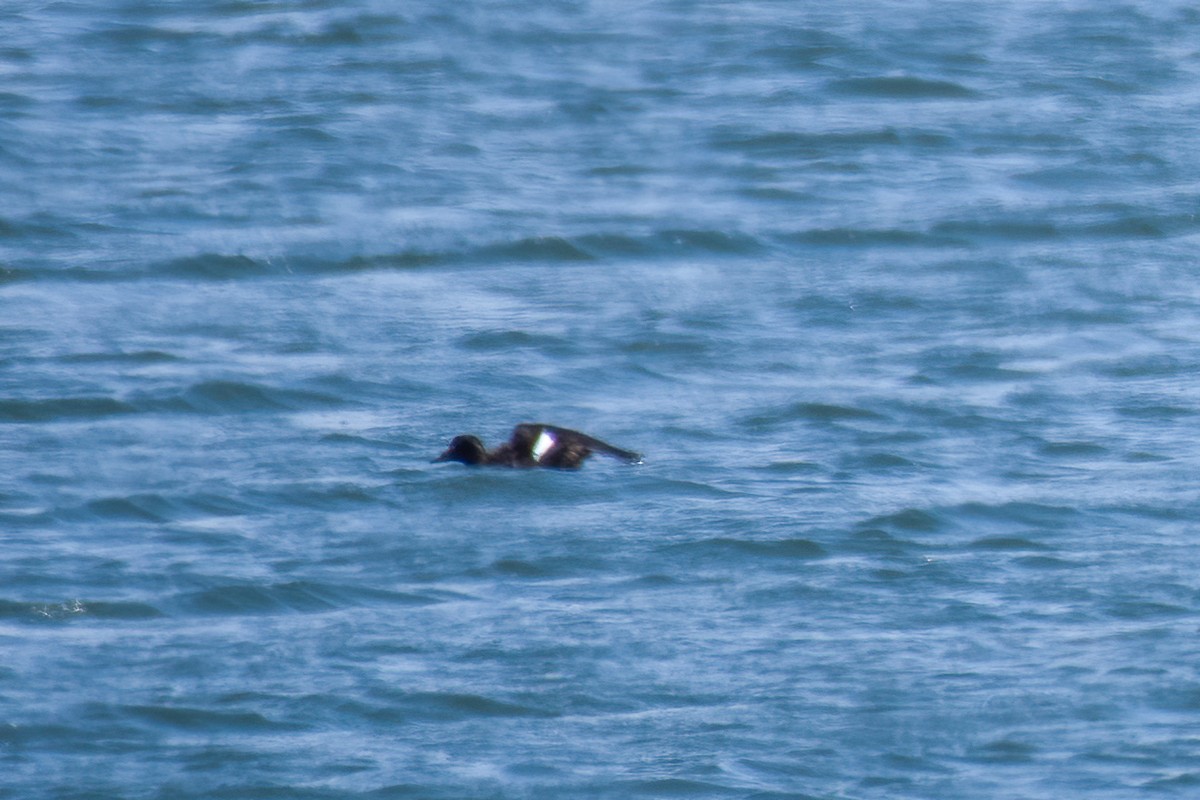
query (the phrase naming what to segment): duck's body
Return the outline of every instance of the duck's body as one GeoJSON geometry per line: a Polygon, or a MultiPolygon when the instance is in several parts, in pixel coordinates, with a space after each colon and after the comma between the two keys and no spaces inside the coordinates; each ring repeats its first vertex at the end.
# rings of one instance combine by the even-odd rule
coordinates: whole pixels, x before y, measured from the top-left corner
{"type": "Polygon", "coordinates": [[[456,461],[470,465],[481,465],[517,468],[534,468],[577,469],[594,451],[630,463],[640,463],[641,457],[638,453],[615,447],[578,431],[539,423],[521,423],[514,428],[509,440],[490,451],[486,450],[481,440],[474,435],[463,435],[455,437],[448,448],[435,462],[456,461]]]}

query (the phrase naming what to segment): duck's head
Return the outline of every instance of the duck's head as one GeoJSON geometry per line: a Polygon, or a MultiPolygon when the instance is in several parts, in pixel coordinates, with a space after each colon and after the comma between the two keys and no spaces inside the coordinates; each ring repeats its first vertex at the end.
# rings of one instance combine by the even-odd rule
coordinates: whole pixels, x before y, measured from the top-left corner
{"type": "Polygon", "coordinates": [[[453,438],[448,447],[434,462],[457,461],[466,464],[480,464],[486,459],[486,451],[482,442],[476,435],[460,435],[453,438]]]}

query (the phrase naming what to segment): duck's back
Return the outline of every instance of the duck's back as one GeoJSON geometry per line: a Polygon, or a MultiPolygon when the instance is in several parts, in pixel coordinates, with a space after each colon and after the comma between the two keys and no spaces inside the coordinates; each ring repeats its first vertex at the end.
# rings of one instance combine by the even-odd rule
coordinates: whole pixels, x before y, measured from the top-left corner
{"type": "Polygon", "coordinates": [[[563,469],[577,469],[594,451],[631,463],[638,463],[641,459],[640,455],[634,452],[615,447],[581,432],[542,423],[521,423],[515,427],[509,443],[505,446],[511,450],[519,465],[524,465],[563,469]]]}

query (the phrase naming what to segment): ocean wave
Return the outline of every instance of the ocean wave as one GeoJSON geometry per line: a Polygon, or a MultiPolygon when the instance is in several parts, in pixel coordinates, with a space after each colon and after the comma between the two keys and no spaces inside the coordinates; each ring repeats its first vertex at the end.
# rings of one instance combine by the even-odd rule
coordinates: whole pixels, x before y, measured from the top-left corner
{"type": "Polygon", "coordinates": [[[0,420],[7,422],[28,423],[40,423],[74,419],[97,419],[134,413],[138,410],[135,405],[109,397],[89,397],[88,396],[34,399],[0,399],[0,420]]]}
{"type": "Polygon", "coordinates": [[[977,92],[959,83],[946,80],[921,78],[913,76],[881,76],[877,77],[849,78],[832,81],[829,86],[831,91],[840,94],[864,97],[915,100],[973,99],[980,96],[977,92]]]}
{"type": "Polygon", "coordinates": [[[793,423],[808,422],[831,426],[885,420],[887,416],[870,409],[844,404],[804,401],[777,406],[760,410],[743,417],[739,422],[740,426],[750,430],[771,430],[783,427],[793,423]]]}
{"type": "Polygon", "coordinates": [[[247,583],[221,585],[173,597],[166,603],[166,607],[190,614],[228,616],[263,615],[290,613],[316,614],[353,607],[370,606],[405,607],[429,605],[443,602],[443,598],[435,594],[418,594],[385,590],[376,588],[307,581],[265,584],[247,583]]]}
{"type": "Polygon", "coordinates": [[[260,713],[248,711],[224,711],[205,708],[174,705],[123,705],[114,709],[127,717],[147,724],[186,731],[238,733],[271,732],[293,730],[294,726],[287,725],[272,721],[260,713]]]}
{"type": "Polygon", "coordinates": [[[0,618],[24,622],[64,622],[90,619],[124,621],[148,620],[164,616],[163,612],[153,605],[140,602],[118,601],[97,601],[76,599],[57,603],[15,601],[0,598],[0,618]]]}
{"type": "Polygon", "coordinates": [[[828,554],[826,548],[816,542],[802,538],[791,538],[771,540],[755,539],[742,539],[727,537],[717,537],[697,541],[677,546],[683,551],[703,553],[717,557],[735,555],[790,560],[795,559],[802,560],[823,558],[828,554]]]}
{"type": "Polygon", "coordinates": [[[199,493],[164,494],[160,493],[141,493],[124,496],[110,496],[89,500],[80,506],[63,508],[52,513],[54,517],[61,520],[74,520],[87,519],[162,524],[175,521],[202,518],[239,516],[255,512],[259,508],[240,498],[236,499],[227,495],[208,492],[199,493]]]}
{"type": "Polygon", "coordinates": [[[286,278],[298,275],[332,275],[381,270],[418,270],[518,263],[574,265],[602,260],[617,260],[631,257],[665,259],[691,258],[699,255],[718,256],[743,255],[765,250],[770,244],[742,231],[670,228],[643,235],[586,232],[576,236],[533,236],[511,240],[487,242],[446,250],[424,250],[416,249],[328,258],[292,253],[264,256],[210,252],[137,265],[37,269],[32,267],[6,265],[0,268],[0,283],[40,281],[121,282],[148,280],[176,280],[216,282],[286,278]]]}
{"type": "Polygon", "coordinates": [[[183,390],[147,391],[131,392],[120,397],[90,396],[17,399],[0,399],[0,422],[33,424],[83,420],[98,420],[121,416],[140,414],[188,413],[214,415],[296,411],[335,407],[346,404],[346,396],[316,389],[284,387],[240,380],[208,380],[195,383],[183,390]]]}
{"type": "Polygon", "coordinates": [[[207,414],[216,414],[305,409],[317,406],[332,406],[344,402],[342,397],[311,390],[287,388],[240,381],[212,380],[193,385],[175,399],[167,400],[166,405],[180,404],[184,409],[207,414]]]}

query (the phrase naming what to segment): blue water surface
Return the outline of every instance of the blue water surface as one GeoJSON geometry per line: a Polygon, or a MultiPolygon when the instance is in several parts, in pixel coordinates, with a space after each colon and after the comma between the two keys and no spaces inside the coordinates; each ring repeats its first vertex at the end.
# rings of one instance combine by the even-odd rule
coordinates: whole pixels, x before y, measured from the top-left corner
{"type": "Polygon", "coordinates": [[[1200,136],[1200,12],[1185,2],[537,2],[15,1],[0,16],[0,798],[1189,798],[1200,787],[1200,432],[1200,136]],[[500,441],[519,420],[574,426],[646,455],[639,467],[595,458],[580,472],[490,471],[430,462],[458,432],[500,441]]]}

